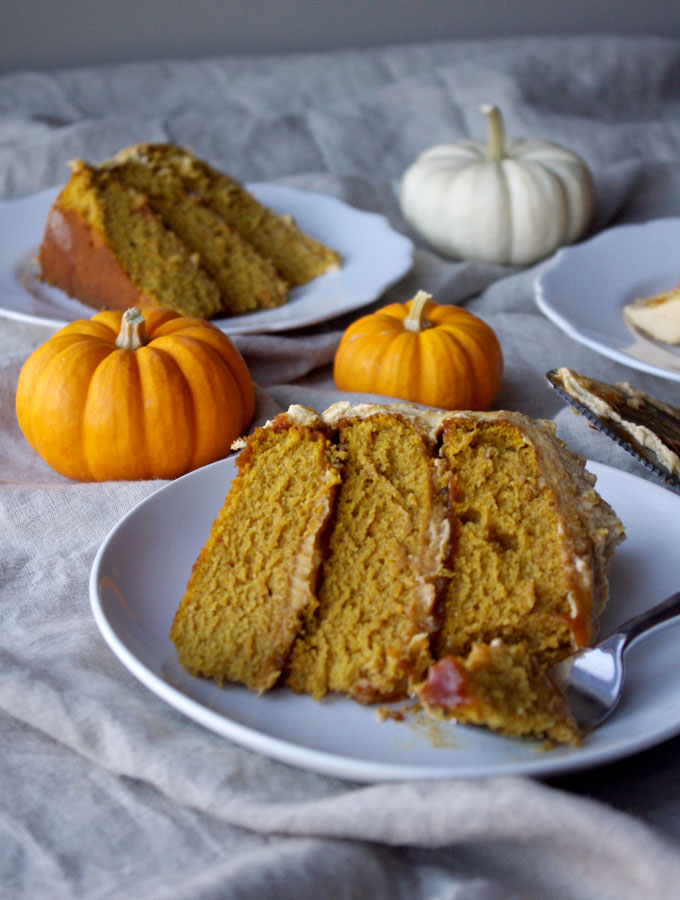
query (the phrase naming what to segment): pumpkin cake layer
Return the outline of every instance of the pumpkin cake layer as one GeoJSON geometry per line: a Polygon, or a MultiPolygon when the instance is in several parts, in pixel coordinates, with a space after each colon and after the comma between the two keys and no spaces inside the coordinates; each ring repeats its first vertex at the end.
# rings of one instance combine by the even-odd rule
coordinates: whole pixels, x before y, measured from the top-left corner
{"type": "Polygon", "coordinates": [[[143,144],[125,149],[98,167],[79,160],[72,164],[72,176],[51,207],[38,257],[41,279],[91,307],[119,309],[162,305],[202,318],[242,314],[276,307],[288,301],[288,290],[340,266],[340,255],[299,229],[290,216],[274,213],[251,196],[240,184],[178,146],[167,144],[143,144]]]}
{"type": "Polygon", "coordinates": [[[136,158],[155,171],[169,168],[181,179],[186,191],[198,197],[253,246],[264,257],[271,260],[285,282],[292,287],[299,286],[328,271],[339,267],[340,255],[301,230],[290,215],[276,213],[257,201],[240,183],[201,160],[189,151],[169,144],[142,144],[119,154],[118,159],[136,158]]]}
{"type": "Polygon", "coordinates": [[[208,318],[220,313],[221,305],[218,287],[178,237],[168,229],[150,207],[144,195],[121,184],[108,173],[79,161],[72,163],[72,175],[49,211],[44,239],[39,250],[38,259],[43,279],[84,303],[95,308],[125,309],[135,307],[165,306],[185,315],[208,318]]]}
{"type": "Polygon", "coordinates": [[[445,484],[435,468],[431,447],[414,423],[396,415],[380,414],[364,419],[349,419],[339,423],[338,441],[346,457],[332,533],[318,593],[318,603],[308,608],[300,635],[294,647],[287,682],[294,691],[310,693],[318,699],[330,691],[345,693],[364,703],[406,696],[411,678],[420,679],[430,661],[429,638],[435,627],[435,581],[443,575],[449,527],[444,502],[445,484]]]}
{"type": "MultiPolygon", "coordinates": [[[[429,711],[507,733],[575,742],[578,736],[546,674],[548,667],[593,639],[608,593],[607,568],[624,529],[610,506],[598,496],[584,462],[555,437],[554,423],[535,421],[512,411],[484,413],[427,411],[406,403],[384,405],[337,403],[321,414],[296,406],[244,441],[245,465],[249,471],[276,429],[306,429],[324,436],[336,479],[337,497],[323,517],[315,519],[285,499],[290,528],[300,529],[300,519],[317,530],[312,540],[321,557],[299,598],[286,595],[285,604],[293,609],[284,641],[267,637],[266,621],[280,621],[260,589],[260,565],[288,585],[296,554],[271,568],[270,521],[279,517],[267,509],[268,502],[284,503],[281,491],[270,497],[271,472],[261,483],[257,502],[235,481],[232,493],[244,498],[244,511],[228,499],[197,566],[201,570],[218,557],[220,567],[248,573],[237,599],[228,580],[198,582],[194,573],[177,618],[189,602],[197,638],[180,649],[180,658],[189,670],[262,688],[277,682],[318,699],[330,692],[343,693],[365,703],[417,696],[429,711]],[[230,610],[238,627],[220,652],[224,659],[242,658],[245,669],[239,674],[234,667],[210,671],[202,661],[204,642],[213,654],[225,644],[226,620],[215,630],[214,609],[230,610]],[[245,662],[257,641],[263,644],[254,656],[277,657],[264,679],[253,679],[245,662]],[[223,530],[238,534],[248,535],[225,556],[217,552],[223,530]],[[466,688],[454,696],[445,689],[452,679],[466,688]]],[[[280,457],[273,462],[275,473],[284,463],[280,457]]]]}
{"type": "Polygon", "coordinates": [[[327,437],[322,429],[279,420],[272,428],[257,429],[238,460],[239,470],[206,544],[194,566],[187,589],[170,632],[182,664],[194,674],[226,681],[239,681],[258,692],[274,686],[298,632],[301,616],[314,599],[314,586],[321,558],[319,544],[326,522],[334,506],[335,494],[340,478],[327,437]]]}
{"type": "Polygon", "coordinates": [[[603,560],[612,554],[607,542],[617,540],[605,509],[581,460],[556,440],[553,423],[532,421],[518,414],[507,413],[450,417],[443,425],[442,453],[452,470],[452,510],[454,522],[455,562],[446,594],[443,623],[437,638],[437,656],[466,654],[474,642],[486,643],[498,637],[511,644],[521,644],[548,666],[578,647],[591,643],[607,590],[603,560]]]}
{"type": "Polygon", "coordinates": [[[584,459],[570,452],[555,436],[554,422],[532,420],[513,412],[453,415],[443,423],[441,451],[451,470],[451,502],[454,563],[444,597],[442,623],[436,638],[434,656],[439,660],[429,671],[427,681],[415,691],[427,708],[468,724],[483,725],[507,735],[540,737],[577,744],[580,736],[565,703],[546,675],[548,668],[595,638],[598,619],[608,599],[607,570],[616,546],[623,538],[623,528],[613,512],[594,490],[594,477],[584,469],[584,459]]]}

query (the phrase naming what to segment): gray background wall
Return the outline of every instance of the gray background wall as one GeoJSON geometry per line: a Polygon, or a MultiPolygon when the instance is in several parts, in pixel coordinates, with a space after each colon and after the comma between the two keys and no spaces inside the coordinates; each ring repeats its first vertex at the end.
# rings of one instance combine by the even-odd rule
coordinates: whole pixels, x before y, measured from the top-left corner
{"type": "Polygon", "coordinates": [[[440,38],[467,38],[529,34],[603,32],[653,34],[680,37],[680,0],[0,0],[0,71],[70,67],[97,63],[244,52],[288,51],[376,45],[440,38]]]}

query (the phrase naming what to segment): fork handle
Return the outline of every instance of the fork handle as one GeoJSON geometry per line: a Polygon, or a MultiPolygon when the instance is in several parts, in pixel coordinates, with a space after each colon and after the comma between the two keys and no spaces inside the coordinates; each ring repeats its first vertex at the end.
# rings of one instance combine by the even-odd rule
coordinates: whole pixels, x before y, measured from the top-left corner
{"type": "Polygon", "coordinates": [[[628,620],[616,630],[615,634],[620,635],[624,638],[622,649],[627,648],[639,638],[648,634],[663,624],[667,624],[680,615],[680,591],[671,595],[665,600],[643,613],[628,620]]]}

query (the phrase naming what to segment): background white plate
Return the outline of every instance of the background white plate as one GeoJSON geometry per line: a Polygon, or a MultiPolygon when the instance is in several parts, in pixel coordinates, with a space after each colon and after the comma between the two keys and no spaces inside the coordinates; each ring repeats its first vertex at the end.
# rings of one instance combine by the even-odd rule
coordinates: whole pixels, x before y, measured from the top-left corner
{"type": "Polygon", "coordinates": [[[535,299],[540,309],[559,327],[577,341],[606,356],[633,368],[673,380],[680,380],[680,348],[652,340],[629,327],[623,319],[622,307],[636,299],[672,289],[680,283],[680,218],[664,218],[641,224],[624,225],[609,229],[582,243],[561,249],[535,282],[535,299]]]}
{"type": "MultiPolygon", "coordinates": [[[[549,775],[573,771],[618,759],[650,746],[680,731],[680,630],[671,627],[648,638],[629,652],[626,691],[617,712],[579,748],[564,747],[544,751],[538,744],[507,739],[478,728],[411,720],[378,722],[375,710],[336,696],[319,703],[279,688],[259,697],[237,684],[220,688],[211,681],[191,677],[179,667],[168,633],[192,566],[226,494],[235,470],[233,457],[198,470],[160,489],[129,512],[104,541],[94,561],[90,581],[91,605],[99,630],[118,659],[150,690],[195,721],[241,745],[294,766],[357,781],[475,777],[504,774],[549,775]],[[146,535],[141,553],[138,535],[146,535]]],[[[627,528],[628,539],[618,550],[611,575],[612,599],[603,621],[603,633],[609,633],[617,623],[657,603],[678,588],[680,572],[676,539],[680,526],[680,497],[661,487],[606,466],[590,463],[589,468],[598,476],[598,491],[612,503],[627,528]]]]}
{"type": "MultiPolygon", "coordinates": [[[[289,293],[289,302],[276,309],[260,311],[247,315],[212,320],[228,334],[284,331],[317,323],[358,308],[378,298],[385,289],[405,275],[412,266],[413,243],[392,228],[384,216],[356,209],[333,197],[278,184],[260,183],[247,186],[259,200],[275,211],[292,215],[303,230],[337,250],[342,256],[341,270],[323,275],[289,293]]],[[[95,311],[40,281],[34,259],[43,235],[48,210],[58,191],[51,189],[29,197],[0,203],[0,316],[51,325],[56,329],[76,319],[91,317],[95,311]]]]}

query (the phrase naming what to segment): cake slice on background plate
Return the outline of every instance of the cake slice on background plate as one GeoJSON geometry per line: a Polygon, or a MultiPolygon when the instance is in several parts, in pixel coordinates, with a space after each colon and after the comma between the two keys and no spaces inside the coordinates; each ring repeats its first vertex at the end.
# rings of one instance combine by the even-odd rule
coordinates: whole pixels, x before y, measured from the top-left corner
{"type": "Polygon", "coordinates": [[[623,318],[632,327],[641,331],[648,336],[659,341],[675,345],[680,344],[680,285],[670,290],[649,297],[639,298],[623,307],[623,318]]]}
{"type": "Polygon", "coordinates": [[[289,290],[341,265],[339,254],[300,229],[290,215],[277,213],[262,204],[238,182],[199,159],[192,152],[172,144],[141,144],[126,148],[99,166],[77,160],[71,164],[71,177],[51,206],[38,256],[40,278],[81,302],[96,309],[167,306],[185,315],[209,318],[243,314],[278,307],[289,300],[289,290]]]}

